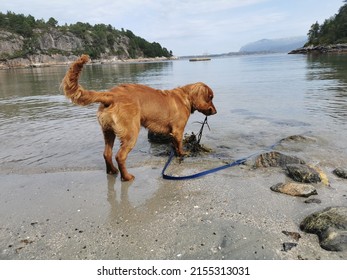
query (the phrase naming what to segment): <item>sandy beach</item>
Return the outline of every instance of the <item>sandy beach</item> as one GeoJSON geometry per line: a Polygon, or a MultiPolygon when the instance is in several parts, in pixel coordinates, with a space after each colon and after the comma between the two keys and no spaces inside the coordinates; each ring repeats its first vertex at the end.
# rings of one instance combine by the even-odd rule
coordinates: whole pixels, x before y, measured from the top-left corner
{"type": "MultiPolygon", "coordinates": [[[[333,159],[320,166],[329,177],[331,187],[316,184],[316,187],[321,204],[305,203],[306,198],[291,196],[271,191],[270,187],[276,183],[290,180],[281,168],[268,168],[254,169],[249,165],[236,166],[198,179],[183,181],[166,181],[161,178],[161,169],[167,157],[149,156],[147,162],[138,163],[130,157],[129,168],[136,176],[136,181],[123,183],[119,178],[105,174],[103,170],[69,170],[41,173],[1,172],[2,192],[0,200],[1,221],[0,234],[0,259],[266,259],[347,259],[347,252],[333,252],[322,249],[319,244],[317,235],[301,232],[298,225],[308,215],[329,206],[346,205],[347,187],[345,181],[331,174],[332,166],[336,164],[333,159]],[[296,240],[282,232],[298,232],[302,238],[296,240]],[[296,243],[295,247],[284,251],[284,243],[296,243]]],[[[188,174],[224,164],[220,160],[208,157],[188,158],[179,164],[175,159],[167,172],[173,174],[188,174]]],[[[292,149],[302,157],[318,160],[317,156],[325,158],[324,142],[308,143],[277,148],[287,153],[292,149]]]]}

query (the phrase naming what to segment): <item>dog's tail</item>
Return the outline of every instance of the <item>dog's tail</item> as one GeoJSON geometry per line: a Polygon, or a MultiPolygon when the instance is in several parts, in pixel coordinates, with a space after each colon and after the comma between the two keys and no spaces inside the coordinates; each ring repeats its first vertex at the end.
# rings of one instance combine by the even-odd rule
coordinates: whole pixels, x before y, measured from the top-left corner
{"type": "Polygon", "coordinates": [[[113,97],[112,93],[108,92],[100,92],[88,90],[84,89],[78,82],[83,66],[89,61],[89,55],[83,55],[75,61],[70,67],[61,83],[61,88],[63,89],[65,96],[69,98],[74,103],[80,105],[86,105],[97,102],[102,103],[107,106],[113,102],[113,97]]]}

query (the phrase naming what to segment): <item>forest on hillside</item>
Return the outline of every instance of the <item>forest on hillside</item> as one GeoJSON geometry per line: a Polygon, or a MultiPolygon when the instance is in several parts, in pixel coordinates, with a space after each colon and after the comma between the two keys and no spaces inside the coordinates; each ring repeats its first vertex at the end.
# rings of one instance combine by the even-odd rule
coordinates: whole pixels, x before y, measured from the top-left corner
{"type": "MultiPolygon", "coordinates": [[[[339,9],[338,13],[326,20],[321,24],[317,22],[312,25],[308,33],[308,41],[305,46],[314,45],[327,45],[332,44],[347,43],[347,4],[345,4],[339,9]]],[[[345,0],[344,3],[347,3],[347,0],[345,0]]]]}
{"type": "MultiPolygon", "coordinates": [[[[119,30],[110,25],[102,24],[98,24],[92,25],[88,23],[78,22],[74,24],[59,26],[57,20],[51,17],[48,21],[41,19],[36,19],[30,15],[16,14],[9,11],[6,13],[0,13],[0,30],[20,35],[24,38],[24,46],[21,51],[7,58],[20,57],[43,52],[38,41],[39,36],[45,32],[59,31],[63,34],[72,34],[82,41],[82,47],[74,51],[76,55],[83,53],[89,54],[93,58],[99,58],[106,53],[109,55],[121,56],[125,49],[117,48],[117,42],[121,41],[126,43],[127,47],[127,55],[131,58],[136,58],[140,56],[151,58],[154,57],[172,57],[172,51],[169,51],[156,42],[151,43],[144,39],[135,35],[132,31],[123,29],[119,30]]],[[[50,49],[49,52],[54,53],[61,53],[65,55],[64,50],[54,49],[50,49]]]]}

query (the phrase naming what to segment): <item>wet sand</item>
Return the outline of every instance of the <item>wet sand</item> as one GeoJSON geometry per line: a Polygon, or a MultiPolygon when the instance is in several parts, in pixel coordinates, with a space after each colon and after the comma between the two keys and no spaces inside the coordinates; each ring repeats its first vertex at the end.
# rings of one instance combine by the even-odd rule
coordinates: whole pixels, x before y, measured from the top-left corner
{"type": "MultiPolygon", "coordinates": [[[[306,198],[294,197],[270,191],[272,185],[289,180],[282,170],[277,168],[255,170],[246,165],[236,166],[198,179],[183,181],[166,181],[161,178],[161,170],[167,158],[158,156],[148,155],[146,161],[137,161],[133,155],[128,160],[129,169],[137,178],[132,182],[121,182],[119,177],[106,175],[102,168],[86,170],[68,170],[37,172],[24,172],[0,170],[1,193],[0,202],[0,259],[182,259],[347,259],[347,252],[330,252],[320,248],[317,236],[299,231],[299,224],[308,215],[329,206],[347,205],[347,186],[345,181],[331,174],[334,166],[342,161],[336,157],[328,157],[330,152],[323,142],[311,144],[300,144],[293,147],[280,147],[281,151],[288,153],[295,150],[295,154],[315,162],[320,160],[320,167],[328,175],[331,187],[316,185],[318,195],[313,197],[322,200],[321,204],[304,204],[306,198]],[[301,236],[298,242],[281,231],[299,232],[301,236]],[[285,252],[282,245],[287,242],[298,243],[291,249],[285,252]]],[[[224,164],[223,160],[207,156],[200,158],[187,158],[180,165],[175,159],[167,172],[173,174],[189,174],[224,164]]]]}

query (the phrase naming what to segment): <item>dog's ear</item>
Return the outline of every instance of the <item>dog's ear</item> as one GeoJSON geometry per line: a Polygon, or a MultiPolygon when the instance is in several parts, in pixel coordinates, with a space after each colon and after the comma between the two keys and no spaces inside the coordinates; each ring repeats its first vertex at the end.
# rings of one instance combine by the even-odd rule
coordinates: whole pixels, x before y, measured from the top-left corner
{"type": "Polygon", "coordinates": [[[213,92],[208,87],[208,86],[200,82],[193,84],[190,85],[189,91],[189,95],[190,99],[193,103],[194,104],[197,102],[201,102],[205,100],[208,101],[208,99],[211,99],[207,96],[209,95],[209,90],[211,91],[212,99],[213,97],[213,92]]]}

